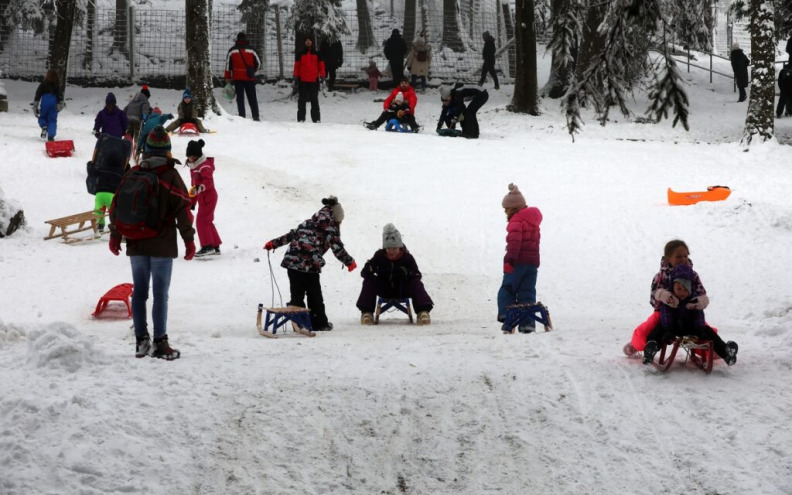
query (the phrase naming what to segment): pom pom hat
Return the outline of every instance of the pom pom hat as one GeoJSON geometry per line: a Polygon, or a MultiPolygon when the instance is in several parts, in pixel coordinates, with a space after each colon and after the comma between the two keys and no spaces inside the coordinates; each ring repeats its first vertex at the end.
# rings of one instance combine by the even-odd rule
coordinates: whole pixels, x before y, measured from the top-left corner
{"type": "Polygon", "coordinates": [[[383,231],[383,248],[400,248],[404,247],[400,233],[392,223],[389,223],[384,226],[383,231]]]}
{"type": "Polygon", "coordinates": [[[502,208],[514,208],[521,209],[527,207],[526,201],[524,197],[515,184],[511,183],[508,185],[509,193],[505,195],[502,201],[502,208]]]}

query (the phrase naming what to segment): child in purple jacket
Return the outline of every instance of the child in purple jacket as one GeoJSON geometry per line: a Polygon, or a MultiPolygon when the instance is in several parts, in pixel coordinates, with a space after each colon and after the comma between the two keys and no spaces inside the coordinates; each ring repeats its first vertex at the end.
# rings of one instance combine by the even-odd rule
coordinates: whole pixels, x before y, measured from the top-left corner
{"type": "Polygon", "coordinates": [[[98,138],[101,132],[118,138],[123,138],[126,132],[128,125],[128,120],[126,114],[116,106],[116,96],[111,92],[106,95],[105,106],[97,115],[93,130],[94,135],[98,138]]]}

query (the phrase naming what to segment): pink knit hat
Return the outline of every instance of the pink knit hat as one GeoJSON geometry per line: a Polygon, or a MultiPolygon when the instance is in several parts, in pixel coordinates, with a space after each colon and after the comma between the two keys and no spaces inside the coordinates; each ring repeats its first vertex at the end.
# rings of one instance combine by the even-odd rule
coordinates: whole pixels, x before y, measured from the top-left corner
{"type": "Polygon", "coordinates": [[[525,208],[527,205],[524,197],[515,184],[511,183],[508,185],[509,193],[504,196],[502,203],[502,208],[516,208],[518,209],[525,208]]]}

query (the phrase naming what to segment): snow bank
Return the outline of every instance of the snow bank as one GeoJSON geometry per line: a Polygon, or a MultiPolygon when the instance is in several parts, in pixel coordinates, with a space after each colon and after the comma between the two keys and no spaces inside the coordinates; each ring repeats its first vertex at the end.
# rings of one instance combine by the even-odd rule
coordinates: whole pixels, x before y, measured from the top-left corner
{"type": "Polygon", "coordinates": [[[101,362],[102,353],[94,349],[93,343],[76,329],[67,323],[58,322],[47,325],[43,328],[31,331],[28,336],[28,347],[27,362],[37,368],[45,368],[61,370],[73,373],[81,369],[84,365],[101,362]]]}

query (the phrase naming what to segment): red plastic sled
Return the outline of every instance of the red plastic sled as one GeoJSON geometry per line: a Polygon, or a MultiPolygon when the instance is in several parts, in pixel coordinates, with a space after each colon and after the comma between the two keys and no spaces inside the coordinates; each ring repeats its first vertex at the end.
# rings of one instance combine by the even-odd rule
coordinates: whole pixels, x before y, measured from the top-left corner
{"type": "Polygon", "coordinates": [[[178,131],[177,131],[179,135],[192,134],[199,135],[200,133],[197,127],[194,123],[184,123],[179,127],[178,131]]]}
{"type": "Polygon", "coordinates": [[[92,317],[96,318],[106,309],[109,302],[114,301],[119,301],[125,303],[127,310],[128,318],[132,318],[132,314],[130,301],[133,291],[133,284],[129,283],[124,283],[115,286],[105,293],[99,300],[92,317]]]}
{"type": "Polygon", "coordinates": [[[59,141],[48,141],[45,143],[46,151],[47,155],[51,157],[67,157],[72,156],[72,154],[75,150],[74,144],[72,140],[63,140],[59,141]]]}
{"type": "Polygon", "coordinates": [[[701,201],[718,201],[725,200],[730,194],[730,189],[726,186],[708,186],[706,191],[690,192],[676,192],[668,188],[667,193],[668,199],[668,203],[674,205],[689,205],[697,203],[701,201]]]}

